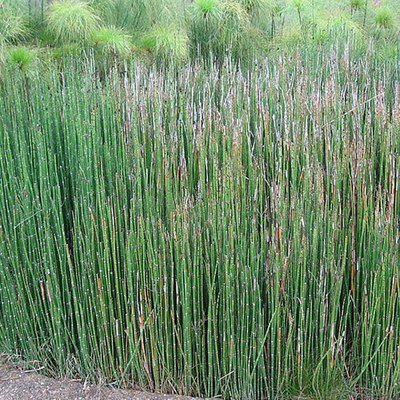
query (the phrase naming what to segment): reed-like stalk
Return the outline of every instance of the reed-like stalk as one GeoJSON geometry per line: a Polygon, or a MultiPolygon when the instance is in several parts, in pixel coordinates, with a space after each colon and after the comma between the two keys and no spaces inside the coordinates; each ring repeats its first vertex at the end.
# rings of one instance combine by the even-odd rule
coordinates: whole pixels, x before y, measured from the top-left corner
{"type": "Polygon", "coordinates": [[[350,50],[311,52],[259,62],[246,72],[229,62],[208,69],[198,65],[160,70],[137,65],[99,75],[90,59],[84,64],[72,64],[59,71],[9,74],[0,85],[0,351],[42,364],[50,374],[112,382],[159,391],[239,399],[288,398],[340,399],[358,392],[392,399],[400,395],[399,240],[400,206],[399,186],[400,160],[400,90],[398,60],[383,62],[372,55],[357,59],[350,50]]]}

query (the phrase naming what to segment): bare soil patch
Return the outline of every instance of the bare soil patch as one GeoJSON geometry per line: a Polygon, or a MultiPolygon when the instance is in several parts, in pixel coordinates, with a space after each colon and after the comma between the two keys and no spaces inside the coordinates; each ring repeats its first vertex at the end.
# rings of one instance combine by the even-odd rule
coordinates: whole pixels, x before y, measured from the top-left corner
{"type": "Polygon", "coordinates": [[[195,400],[194,398],[182,396],[156,394],[131,390],[121,390],[99,385],[84,384],[80,382],[65,380],[62,381],[43,376],[35,371],[20,370],[9,364],[0,364],[0,400],[195,400]]]}

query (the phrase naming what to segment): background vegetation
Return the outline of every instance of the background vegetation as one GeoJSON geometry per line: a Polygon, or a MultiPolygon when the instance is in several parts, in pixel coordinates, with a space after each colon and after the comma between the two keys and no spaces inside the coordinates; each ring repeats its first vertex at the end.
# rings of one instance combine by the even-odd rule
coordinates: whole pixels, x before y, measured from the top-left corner
{"type": "Polygon", "coordinates": [[[313,0],[72,0],[52,1],[0,0],[0,352],[52,375],[84,379],[165,392],[236,399],[338,399],[359,398],[392,399],[400,397],[400,195],[400,126],[399,11],[395,1],[352,0],[333,2],[313,0]]]}
{"type": "Polygon", "coordinates": [[[396,0],[342,0],[333,2],[321,0],[74,0],[0,0],[0,51],[2,64],[7,63],[24,69],[34,61],[49,62],[68,56],[94,51],[103,61],[133,59],[150,62],[155,61],[181,63],[200,56],[207,59],[211,58],[223,60],[227,55],[243,64],[250,63],[255,58],[292,49],[299,46],[329,47],[339,41],[357,40],[359,51],[365,50],[372,42],[376,45],[376,51],[384,58],[396,56],[398,50],[400,23],[400,10],[396,0]],[[14,46],[22,47],[23,56],[15,57],[14,46]]]}

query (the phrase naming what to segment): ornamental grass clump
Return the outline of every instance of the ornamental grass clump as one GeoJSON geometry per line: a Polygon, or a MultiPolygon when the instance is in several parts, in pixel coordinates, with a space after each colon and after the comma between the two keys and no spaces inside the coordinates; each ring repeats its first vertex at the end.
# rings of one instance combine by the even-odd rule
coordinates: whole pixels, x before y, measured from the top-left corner
{"type": "Polygon", "coordinates": [[[367,2],[364,0],[350,0],[350,5],[352,12],[360,10],[364,7],[365,7],[367,2]]]}
{"type": "Polygon", "coordinates": [[[94,59],[65,63],[63,69],[38,70],[28,75],[10,71],[0,85],[0,354],[19,355],[19,363],[44,367],[41,371],[52,375],[161,392],[228,399],[304,398],[333,399],[365,397],[394,399],[400,397],[399,238],[400,210],[400,108],[398,59],[383,60],[371,53],[358,58],[353,48],[329,47],[318,52],[303,47],[294,57],[272,56],[244,70],[230,59],[205,67],[200,64],[157,66],[130,64],[98,73],[94,59]]]}
{"type": "Polygon", "coordinates": [[[47,12],[47,20],[46,20],[49,31],[53,34],[56,40],[61,43],[82,42],[86,42],[92,33],[99,26],[99,19],[94,10],[87,1],[76,0],[57,0],[49,5],[47,12]]]}
{"type": "Polygon", "coordinates": [[[2,0],[0,0],[0,45],[13,44],[17,43],[20,40],[26,38],[29,32],[27,21],[23,13],[18,10],[12,8],[10,4],[2,0]]]}
{"type": "Polygon", "coordinates": [[[146,33],[143,38],[141,43],[142,47],[150,52],[154,57],[157,60],[167,63],[173,62],[180,63],[186,60],[189,54],[189,40],[185,29],[176,26],[157,24],[146,33]]]}
{"type": "Polygon", "coordinates": [[[393,14],[391,10],[387,7],[379,7],[376,11],[375,18],[375,22],[378,27],[383,28],[390,28],[393,22],[393,14]]]}
{"type": "Polygon", "coordinates": [[[194,0],[192,7],[192,11],[195,17],[199,19],[208,20],[214,18],[218,19],[222,17],[221,0],[194,0]]]}
{"type": "Polygon", "coordinates": [[[8,60],[11,65],[16,68],[23,71],[28,71],[30,67],[31,67],[35,60],[36,55],[34,50],[24,47],[14,47],[8,50],[8,60]]]}
{"type": "Polygon", "coordinates": [[[96,48],[101,54],[108,55],[114,57],[119,57],[126,58],[131,54],[132,50],[132,40],[131,36],[121,29],[114,27],[104,27],[98,30],[97,30],[92,33],[92,39],[95,50],[96,48]]]}

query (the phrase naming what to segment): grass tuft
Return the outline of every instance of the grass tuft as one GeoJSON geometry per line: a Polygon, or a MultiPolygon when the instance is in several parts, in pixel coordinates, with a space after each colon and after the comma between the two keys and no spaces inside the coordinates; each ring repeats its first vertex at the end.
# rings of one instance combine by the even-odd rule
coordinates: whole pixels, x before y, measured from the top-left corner
{"type": "Polygon", "coordinates": [[[375,18],[375,22],[378,27],[386,29],[390,28],[392,24],[393,20],[393,14],[391,10],[387,7],[383,7],[376,8],[375,18]]]}
{"type": "Polygon", "coordinates": [[[132,52],[132,38],[130,35],[126,34],[124,30],[113,27],[105,27],[93,32],[92,36],[92,40],[95,48],[99,50],[102,53],[108,55],[121,57],[125,58],[129,56],[132,52]]]}
{"type": "Polygon", "coordinates": [[[20,13],[12,8],[7,3],[0,1],[0,40],[10,43],[14,43],[19,40],[23,39],[28,35],[29,31],[27,21],[25,17],[20,13]]]}
{"type": "Polygon", "coordinates": [[[186,31],[178,27],[172,26],[155,25],[152,29],[145,34],[142,40],[142,44],[143,48],[151,52],[156,59],[165,62],[174,61],[178,63],[186,60],[189,54],[189,40],[186,31]]]}
{"type": "Polygon", "coordinates": [[[23,47],[14,47],[9,50],[9,60],[12,66],[16,67],[21,70],[25,71],[29,69],[32,65],[35,58],[35,52],[29,48],[23,47]]]}
{"type": "Polygon", "coordinates": [[[62,43],[81,42],[87,41],[94,30],[98,27],[99,19],[96,15],[94,10],[88,2],[77,0],[57,0],[48,6],[47,22],[48,28],[53,34],[58,41],[62,43]]]}

